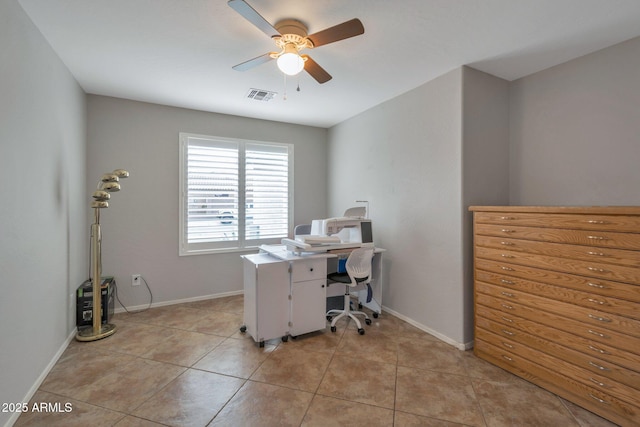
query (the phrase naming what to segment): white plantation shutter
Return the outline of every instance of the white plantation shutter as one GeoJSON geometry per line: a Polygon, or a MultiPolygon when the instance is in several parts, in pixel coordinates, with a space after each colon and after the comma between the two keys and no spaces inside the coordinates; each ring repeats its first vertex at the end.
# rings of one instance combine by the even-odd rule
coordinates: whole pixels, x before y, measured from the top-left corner
{"type": "Polygon", "coordinates": [[[187,255],[222,250],[239,250],[267,243],[279,243],[281,238],[287,237],[292,217],[292,145],[239,140],[181,133],[180,167],[181,191],[180,233],[181,237],[180,254],[187,255]]]}

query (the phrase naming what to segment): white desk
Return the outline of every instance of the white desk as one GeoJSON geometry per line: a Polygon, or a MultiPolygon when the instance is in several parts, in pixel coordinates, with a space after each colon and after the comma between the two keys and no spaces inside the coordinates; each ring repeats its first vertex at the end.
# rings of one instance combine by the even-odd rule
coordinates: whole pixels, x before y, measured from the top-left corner
{"type": "MultiPolygon", "coordinates": [[[[243,256],[244,288],[244,324],[241,330],[249,333],[256,342],[263,346],[265,341],[276,338],[287,341],[289,336],[296,336],[326,328],[326,296],[344,295],[344,284],[327,288],[327,271],[336,271],[338,254],[330,252],[320,252],[296,254],[288,251],[284,245],[264,245],[260,247],[261,253],[243,256]]],[[[372,267],[372,278],[373,300],[367,303],[367,290],[358,292],[359,302],[374,312],[374,317],[381,313],[382,290],[381,273],[381,254],[384,250],[376,249],[372,267]]]]}

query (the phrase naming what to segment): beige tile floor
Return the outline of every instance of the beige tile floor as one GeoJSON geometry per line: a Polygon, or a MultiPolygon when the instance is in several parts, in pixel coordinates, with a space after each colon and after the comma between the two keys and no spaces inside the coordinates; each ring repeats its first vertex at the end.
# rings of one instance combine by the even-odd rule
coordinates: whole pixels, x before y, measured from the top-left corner
{"type": "Polygon", "coordinates": [[[320,331],[283,342],[274,339],[261,348],[249,337],[239,332],[243,308],[242,295],[226,298],[162,307],[135,314],[116,314],[113,321],[118,327],[117,333],[103,340],[86,343],[72,342],[45,380],[29,404],[47,402],[72,408],[70,412],[24,413],[15,426],[230,426],[234,427],[255,426],[448,426],[612,426],[608,422],[500,369],[442,342],[385,312],[368,327],[364,336],[358,335],[352,323],[338,323],[338,332],[320,331]]]}

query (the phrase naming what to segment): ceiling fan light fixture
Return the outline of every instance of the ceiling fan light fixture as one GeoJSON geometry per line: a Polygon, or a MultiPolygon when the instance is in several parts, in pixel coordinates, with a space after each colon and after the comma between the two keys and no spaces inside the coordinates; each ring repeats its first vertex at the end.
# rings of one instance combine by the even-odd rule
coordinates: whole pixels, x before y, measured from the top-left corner
{"type": "Polygon", "coordinates": [[[277,66],[283,73],[291,76],[296,75],[302,71],[304,67],[304,60],[298,53],[298,51],[294,44],[288,43],[290,44],[285,45],[284,52],[277,59],[277,66]]]}

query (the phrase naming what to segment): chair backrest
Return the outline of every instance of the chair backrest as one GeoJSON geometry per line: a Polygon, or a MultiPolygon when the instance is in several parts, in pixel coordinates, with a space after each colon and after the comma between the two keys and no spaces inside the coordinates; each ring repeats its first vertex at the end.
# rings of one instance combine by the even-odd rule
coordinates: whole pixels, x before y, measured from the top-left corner
{"type": "Polygon", "coordinates": [[[351,286],[355,286],[364,283],[370,283],[371,279],[372,260],[374,251],[374,248],[357,248],[351,252],[346,262],[346,270],[352,282],[351,286]],[[361,279],[366,277],[366,280],[358,282],[354,279],[361,279]]]}

